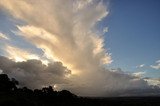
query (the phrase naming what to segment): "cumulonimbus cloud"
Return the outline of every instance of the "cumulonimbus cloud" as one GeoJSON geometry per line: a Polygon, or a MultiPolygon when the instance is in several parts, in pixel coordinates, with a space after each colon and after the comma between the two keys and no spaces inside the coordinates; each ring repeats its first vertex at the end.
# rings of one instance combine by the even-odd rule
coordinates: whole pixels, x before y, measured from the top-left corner
{"type": "MultiPolygon", "coordinates": [[[[25,0],[21,1],[11,0],[0,0],[0,6],[9,13],[15,18],[24,22],[24,25],[17,25],[18,33],[37,47],[37,48],[42,49],[47,58],[55,61],[59,61],[70,70],[71,70],[70,81],[68,84],[60,84],[59,86],[62,88],[71,90],[75,93],[81,95],[91,95],[89,96],[98,95],[102,95],[102,94],[117,91],[135,89],[143,88],[146,89],[149,87],[147,82],[134,76],[126,74],[120,71],[112,72],[109,70],[104,68],[103,65],[108,64],[112,62],[111,56],[104,47],[104,40],[102,35],[97,35],[96,24],[108,15],[108,11],[106,5],[103,4],[103,1],[95,0],[79,1],[81,0],[37,0],[31,1],[25,0]]],[[[41,71],[38,72],[41,73],[41,71]]]]}

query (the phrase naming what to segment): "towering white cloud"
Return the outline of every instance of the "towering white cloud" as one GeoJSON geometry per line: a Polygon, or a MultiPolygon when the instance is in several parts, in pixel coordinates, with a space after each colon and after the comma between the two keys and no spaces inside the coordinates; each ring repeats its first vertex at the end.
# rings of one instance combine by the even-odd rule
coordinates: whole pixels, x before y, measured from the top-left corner
{"type": "Polygon", "coordinates": [[[47,58],[55,61],[59,61],[70,70],[72,74],[68,77],[70,82],[63,84],[59,84],[58,86],[63,89],[67,89],[71,90],[75,93],[81,95],[101,95],[108,92],[112,91],[113,92],[119,90],[133,89],[144,88],[148,88],[147,82],[134,76],[126,74],[123,72],[118,71],[112,72],[104,68],[103,65],[108,64],[112,62],[111,56],[104,47],[104,40],[102,35],[98,35],[95,25],[108,15],[107,7],[103,3],[103,1],[95,0],[34,0],[0,0],[0,6],[12,15],[13,17],[22,21],[26,24],[17,26],[19,34],[25,38],[33,44],[38,48],[42,49],[47,58]]]}
{"type": "Polygon", "coordinates": [[[65,1],[53,0],[46,1],[42,0],[34,1],[25,1],[2,0],[0,4],[5,8],[16,18],[24,21],[29,25],[17,26],[21,34],[32,43],[43,50],[47,57],[61,62],[70,69],[72,70],[72,74],[75,74],[76,78],[77,79],[73,78],[79,86],[91,84],[88,86],[100,86],[102,77],[96,73],[102,70],[101,65],[111,62],[110,54],[106,53],[106,50],[102,47],[104,46],[103,41],[103,37],[96,34],[94,28],[97,22],[104,18],[108,13],[105,6],[103,4],[101,0],[100,2],[94,1],[90,1],[86,2],[70,0],[65,1]],[[97,77],[97,79],[93,79],[93,77],[97,77]],[[81,80],[81,82],[77,81],[81,80]]]}

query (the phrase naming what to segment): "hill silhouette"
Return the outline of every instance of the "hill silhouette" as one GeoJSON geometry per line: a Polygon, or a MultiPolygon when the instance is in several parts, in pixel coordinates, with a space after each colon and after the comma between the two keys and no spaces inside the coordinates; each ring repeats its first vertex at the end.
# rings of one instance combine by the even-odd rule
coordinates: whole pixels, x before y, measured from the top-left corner
{"type": "Polygon", "coordinates": [[[160,98],[158,97],[128,97],[104,98],[96,98],[80,97],[66,90],[59,91],[55,91],[52,87],[52,86],[45,87],[41,89],[38,89],[32,90],[26,87],[20,88],[19,88],[16,86],[20,83],[15,79],[13,78],[11,79],[10,80],[6,74],[0,74],[0,106],[73,106],[71,105],[76,106],[160,106],[160,98]]]}

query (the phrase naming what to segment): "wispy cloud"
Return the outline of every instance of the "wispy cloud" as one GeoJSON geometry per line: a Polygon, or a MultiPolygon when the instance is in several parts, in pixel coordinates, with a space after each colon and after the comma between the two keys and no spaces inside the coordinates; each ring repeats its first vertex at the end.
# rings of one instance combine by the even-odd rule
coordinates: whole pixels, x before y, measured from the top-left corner
{"type": "Polygon", "coordinates": [[[48,65],[49,61],[45,59],[44,59],[38,55],[33,53],[30,51],[24,50],[24,49],[9,45],[6,45],[5,48],[4,52],[5,50],[6,54],[5,55],[10,59],[15,60],[13,61],[19,62],[26,61],[30,59],[36,59],[41,60],[43,64],[48,65]]]}
{"type": "Polygon", "coordinates": [[[158,60],[154,63],[156,63],[156,65],[151,65],[150,67],[157,70],[160,70],[160,60],[158,60]]]}
{"type": "Polygon", "coordinates": [[[6,53],[8,54],[7,57],[9,57],[11,59],[15,60],[17,62],[26,61],[28,59],[39,59],[39,57],[38,56],[28,52],[25,50],[12,46],[7,45],[5,49],[6,53]]]}
{"type": "Polygon", "coordinates": [[[145,64],[141,64],[141,65],[136,66],[136,68],[142,68],[146,65],[145,64]]]}
{"type": "Polygon", "coordinates": [[[7,37],[8,36],[0,32],[0,39],[11,40],[7,37]]]}

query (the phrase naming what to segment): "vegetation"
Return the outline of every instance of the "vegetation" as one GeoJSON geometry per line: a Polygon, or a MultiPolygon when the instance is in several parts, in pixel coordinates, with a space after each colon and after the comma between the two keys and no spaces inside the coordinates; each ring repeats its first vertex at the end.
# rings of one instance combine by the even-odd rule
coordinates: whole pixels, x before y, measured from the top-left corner
{"type": "Polygon", "coordinates": [[[40,89],[31,90],[26,87],[21,88],[17,88],[18,83],[19,82],[14,79],[9,79],[7,75],[5,74],[0,74],[0,106],[73,106],[116,106],[116,105],[121,106],[160,106],[160,101],[159,103],[160,98],[156,97],[134,97],[126,98],[128,97],[118,98],[91,98],[79,97],[66,90],[58,91],[58,92],[53,90],[53,89],[51,86],[40,89]]]}

